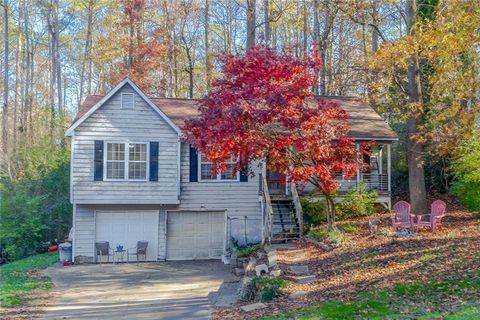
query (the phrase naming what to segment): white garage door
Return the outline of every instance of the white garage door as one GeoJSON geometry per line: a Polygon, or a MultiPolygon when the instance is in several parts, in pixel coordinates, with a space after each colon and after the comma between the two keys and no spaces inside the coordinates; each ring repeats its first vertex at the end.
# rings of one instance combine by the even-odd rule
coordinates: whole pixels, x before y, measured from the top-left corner
{"type": "Polygon", "coordinates": [[[225,233],[225,212],[167,212],[167,260],[181,260],[204,259],[220,259],[223,253],[225,233]]]}
{"type": "MultiPolygon", "coordinates": [[[[95,219],[96,221],[96,241],[108,241],[113,249],[119,244],[127,248],[132,248],[136,246],[137,241],[144,240],[148,241],[146,261],[156,261],[158,254],[158,237],[159,211],[142,211],[120,210],[114,211],[97,211],[95,219]]],[[[133,256],[130,256],[131,259],[137,259],[133,256]]]]}

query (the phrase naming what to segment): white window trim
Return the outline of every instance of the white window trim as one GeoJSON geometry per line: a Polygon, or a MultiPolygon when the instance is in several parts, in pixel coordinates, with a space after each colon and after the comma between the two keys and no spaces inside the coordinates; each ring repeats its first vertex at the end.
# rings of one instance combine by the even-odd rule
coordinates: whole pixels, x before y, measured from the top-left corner
{"type": "MultiPolygon", "coordinates": [[[[202,179],[201,175],[202,155],[199,151],[198,153],[198,163],[197,172],[198,180],[199,182],[216,183],[223,183],[240,182],[240,173],[238,170],[236,173],[236,179],[221,179],[221,174],[223,173],[219,172],[217,174],[217,178],[212,180],[208,179],[202,179]]],[[[209,161],[202,161],[204,162],[208,162],[212,163],[209,161]]]]}
{"type": "Polygon", "coordinates": [[[127,141],[129,142],[121,141],[104,141],[104,153],[103,166],[104,170],[103,171],[103,181],[118,181],[139,182],[145,182],[149,181],[150,173],[150,143],[143,141],[127,141]],[[108,144],[125,144],[124,175],[125,179],[107,179],[107,164],[108,144]],[[146,179],[129,179],[129,164],[129,144],[146,144],[146,179]]]}
{"type": "Polygon", "coordinates": [[[122,94],[121,92],[121,109],[128,110],[136,109],[135,108],[135,97],[134,93],[127,93],[123,92],[122,94]],[[123,101],[123,99],[124,95],[128,95],[132,96],[132,98],[133,104],[131,109],[129,108],[124,108],[123,101]]]}

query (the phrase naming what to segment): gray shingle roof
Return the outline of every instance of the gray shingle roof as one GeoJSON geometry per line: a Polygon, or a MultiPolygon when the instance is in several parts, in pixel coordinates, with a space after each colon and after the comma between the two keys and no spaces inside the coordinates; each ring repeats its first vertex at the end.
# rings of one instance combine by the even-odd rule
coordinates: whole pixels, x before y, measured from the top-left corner
{"type": "MultiPolygon", "coordinates": [[[[349,117],[347,121],[350,126],[350,131],[349,136],[358,140],[379,140],[392,141],[397,139],[397,136],[387,123],[369,106],[364,103],[361,99],[354,97],[325,96],[320,98],[330,101],[333,101],[339,104],[347,113],[349,117]]],[[[198,100],[190,99],[158,98],[151,98],[151,100],[177,127],[182,128],[184,124],[185,120],[199,115],[197,108],[198,100]]],[[[103,96],[97,95],[87,96],[81,105],[73,123],[80,119],[85,114],[103,98],[103,96]]]]}

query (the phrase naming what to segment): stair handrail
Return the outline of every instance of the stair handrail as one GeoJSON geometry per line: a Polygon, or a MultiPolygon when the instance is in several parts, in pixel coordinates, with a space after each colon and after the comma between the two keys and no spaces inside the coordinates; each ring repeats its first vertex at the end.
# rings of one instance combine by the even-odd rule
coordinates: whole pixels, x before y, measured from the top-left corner
{"type": "Polygon", "coordinates": [[[267,179],[264,175],[262,178],[262,192],[263,198],[265,202],[264,213],[265,218],[264,223],[268,231],[268,240],[269,244],[271,242],[272,234],[273,209],[269,192],[267,179]]]}
{"type": "Polygon", "coordinates": [[[301,239],[303,236],[303,210],[297,188],[295,183],[290,183],[290,190],[292,198],[294,205],[296,217],[299,225],[299,233],[301,239]]]}

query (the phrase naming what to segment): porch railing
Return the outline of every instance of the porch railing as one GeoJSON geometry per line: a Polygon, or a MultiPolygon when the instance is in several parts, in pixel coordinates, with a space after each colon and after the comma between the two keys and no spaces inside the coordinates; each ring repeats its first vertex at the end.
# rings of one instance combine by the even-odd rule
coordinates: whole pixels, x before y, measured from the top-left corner
{"type": "Polygon", "coordinates": [[[364,173],[360,175],[358,182],[355,176],[350,179],[344,179],[344,177],[340,175],[335,177],[341,186],[339,192],[348,192],[352,190],[352,188],[356,187],[357,183],[364,183],[368,191],[373,190],[380,192],[389,192],[388,174],[378,174],[376,173],[372,174],[368,174],[364,173]]]}
{"type": "Polygon", "coordinates": [[[361,182],[365,182],[367,190],[375,190],[383,192],[385,192],[389,191],[388,188],[388,175],[386,174],[362,174],[361,177],[361,182]]]}
{"type": "Polygon", "coordinates": [[[297,188],[295,183],[290,183],[290,191],[294,205],[296,218],[298,222],[299,226],[299,233],[300,237],[303,237],[303,211],[298,193],[297,188]]]}

